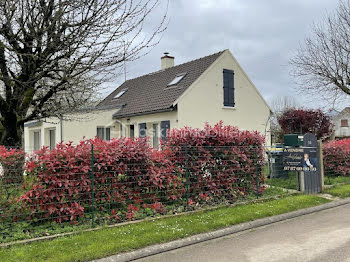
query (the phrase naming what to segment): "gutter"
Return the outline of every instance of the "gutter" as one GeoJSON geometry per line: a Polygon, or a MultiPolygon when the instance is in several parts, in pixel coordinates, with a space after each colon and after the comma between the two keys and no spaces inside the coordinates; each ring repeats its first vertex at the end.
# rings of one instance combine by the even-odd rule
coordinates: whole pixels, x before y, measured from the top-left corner
{"type": "Polygon", "coordinates": [[[118,115],[118,112],[114,114],[112,118],[115,119],[119,119],[128,117],[139,116],[151,114],[167,112],[175,111],[176,110],[176,106],[172,106],[169,108],[156,110],[150,111],[140,112],[136,113],[124,114],[118,115]]]}

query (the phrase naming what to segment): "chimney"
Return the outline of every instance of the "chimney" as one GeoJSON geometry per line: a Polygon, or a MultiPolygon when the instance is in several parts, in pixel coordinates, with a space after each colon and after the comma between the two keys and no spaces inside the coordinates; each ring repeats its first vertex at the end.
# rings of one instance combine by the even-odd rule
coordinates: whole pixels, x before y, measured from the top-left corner
{"type": "Polygon", "coordinates": [[[163,57],[161,57],[161,69],[163,70],[174,66],[174,57],[171,56],[170,57],[168,52],[165,52],[163,57]]]}

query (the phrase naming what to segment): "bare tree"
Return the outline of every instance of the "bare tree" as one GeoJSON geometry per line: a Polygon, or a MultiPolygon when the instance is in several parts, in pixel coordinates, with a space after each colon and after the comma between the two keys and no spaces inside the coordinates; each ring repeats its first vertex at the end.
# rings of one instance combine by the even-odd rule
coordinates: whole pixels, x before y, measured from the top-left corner
{"type": "Polygon", "coordinates": [[[293,66],[292,74],[299,79],[300,88],[303,93],[312,95],[317,94],[327,98],[329,101],[333,101],[343,95],[350,95],[350,4],[350,0],[341,0],[335,14],[328,16],[323,23],[313,25],[313,30],[311,36],[306,39],[304,44],[298,49],[296,55],[289,61],[293,66]]]}
{"type": "Polygon", "coordinates": [[[150,33],[144,32],[144,25],[146,20],[160,4],[160,0],[34,0],[0,0],[0,121],[4,130],[0,143],[7,145],[21,145],[24,122],[39,118],[51,116],[53,112],[61,112],[81,105],[88,100],[90,95],[99,83],[111,78],[117,72],[123,61],[128,61],[136,59],[159,41],[157,37],[165,28],[166,11],[160,18],[158,23],[150,33]]]}
{"type": "Polygon", "coordinates": [[[273,113],[270,119],[270,128],[272,140],[273,143],[278,143],[282,141],[283,137],[283,133],[281,128],[278,122],[278,118],[286,111],[289,109],[292,109],[298,107],[299,105],[295,97],[289,96],[277,96],[272,99],[270,103],[273,113]]]}
{"type": "Polygon", "coordinates": [[[271,102],[271,108],[274,114],[277,115],[281,114],[286,110],[291,108],[295,108],[299,106],[298,102],[296,101],[295,97],[289,96],[277,96],[273,98],[271,102]]]}

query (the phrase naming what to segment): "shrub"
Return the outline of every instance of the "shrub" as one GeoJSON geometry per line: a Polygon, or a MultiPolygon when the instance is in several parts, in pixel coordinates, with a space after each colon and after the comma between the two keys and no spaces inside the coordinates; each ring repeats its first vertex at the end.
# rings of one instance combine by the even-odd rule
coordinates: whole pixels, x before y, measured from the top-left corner
{"type": "Polygon", "coordinates": [[[333,125],[331,122],[330,117],[324,114],[321,110],[301,109],[297,109],[291,108],[284,111],[282,115],[278,117],[278,122],[283,132],[282,135],[290,133],[300,133],[304,134],[309,132],[314,134],[318,139],[323,139],[328,138],[331,134],[333,129],[333,125]]]}
{"type": "Polygon", "coordinates": [[[170,211],[174,211],[174,206],[184,206],[186,200],[190,206],[203,202],[234,201],[241,196],[245,196],[256,191],[257,186],[260,193],[264,191],[264,176],[261,171],[264,163],[263,137],[256,132],[240,131],[235,127],[227,126],[220,123],[212,127],[207,124],[204,129],[194,129],[188,128],[172,130],[169,134],[167,143],[163,143],[160,151],[152,149],[145,139],[131,139],[127,138],[117,139],[108,142],[97,139],[84,141],[75,146],[70,143],[57,145],[55,149],[51,150],[44,148],[37,152],[26,164],[28,180],[33,181],[18,201],[31,210],[28,219],[49,220],[61,223],[67,221],[77,222],[81,217],[88,218],[93,211],[97,210],[97,219],[128,220],[170,211]],[[94,149],[93,160],[91,152],[91,144],[94,149]],[[91,162],[95,163],[91,169],[91,162]]]}
{"type": "Polygon", "coordinates": [[[135,140],[124,138],[108,142],[97,139],[82,142],[76,146],[69,144],[59,144],[55,149],[51,150],[44,148],[37,153],[32,160],[27,163],[27,168],[30,176],[34,177],[35,181],[26,193],[22,195],[21,200],[27,206],[31,208],[31,216],[40,219],[51,219],[58,222],[73,221],[93,211],[92,208],[101,211],[110,212],[111,217],[120,219],[124,218],[133,219],[135,214],[143,204],[147,207],[158,202],[161,197],[163,201],[177,198],[176,188],[179,182],[173,171],[172,163],[162,155],[153,151],[145,140],[139,139],[135,140]],[[91,175],[91,144],[94,144],[94,180],[91,175]]]}
{"type": "Polygon", "coordinates": [[[3,146],[0,146],[0,179],[2,184],[4,185],[19,184],[23,182],[23,168],[25,156],[25,154],[23,150],[14,148],[7,148],[3,146]]]}
{"type": "Polygon", "coordinates": [[[346,176],[350,175],[350,139],[343,140],[337,140],[326,143],[323,146],[323,153],[325,173],[328,176],[346,176]]]}
{"type": "Polygon", "coordinates": [[[256,132],[240,131],[235,127],[231,126],[225,126],[221,122],[212,127],[207,123],[203,129],[198,129],[186,127],[181,129],[174,129],[169,132],[167,142],[163,143],[163,147],[172,153],[172,160],[179,168],[185,176],[188,176],[188,196],[190,199],[190,204],[195,204],[195,202],[228,200],[233,201],[242,196],[244,196],[256,191],[257,182],[259,192],[262,193],[264,189],[264,176],[262,172],[264,163],[264,149],[263,151],[264,138],[256,132]]]}
{"type": "Polygon", "coordinates": [[[23,167],[24,163],[25,154],[23,150],[17,149],[5,148],[4,146],[0,146],[0,222],[2,223],[6,221],[11,222],[21,219],[20,217],[23,215],[22,208],[17,202],[18,198],[23,192],[23,188],[22,188],[24,177],[23,175],[24,171],[23,167]]]}

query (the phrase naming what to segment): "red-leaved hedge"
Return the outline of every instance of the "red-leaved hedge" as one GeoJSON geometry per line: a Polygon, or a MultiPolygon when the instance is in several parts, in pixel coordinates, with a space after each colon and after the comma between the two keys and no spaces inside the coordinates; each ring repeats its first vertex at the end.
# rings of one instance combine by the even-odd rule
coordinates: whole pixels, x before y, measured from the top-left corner
{"type": "Polygon", "coordinates": [[[263,137],[256,132],[240,131],[235,127],[227,126],[220,123],[214,126],[206,125],[204,129],[194,129],[190,128],[176,129],[169,132],[167,142],[163,143],[160,151],[151,148],[146,139],[131,139],[127,138],[115,139],[109,142],[97,139],[84,141],[77,145],[60,143],[53,151],[45,148],[37,152],[26,165],[28,178],[32,183],[26,191],[20,198],[20,203],[32,211],[28,218],[51,220],[61,223],[67,221],[75,222],[80,218],[95,212],[99,219],[108,217],[113,220],[132,220],[139,214],[147,215],[157,213],[162,213],[182,207],[187,204],[215,203],[221,201],[233,201],[242,196],[255,193],[257,189],[261,194],[264,190],[264,178],[262,171],[264,162],[263,137]],[[91,144],[93,144],[94,152],[92,160],[91,144]],[[93,174],[91,166],[93,161],[93,174]]]}
{"type": "Polygon", "coordinates": [[[187,127],[180,129],[174,129],[169,132],[167,142],[162,145],[172,153],[172,162],[184,172],[188,169],[187,175],[189,179],[188,188],[188,195],[192,204],[203,201],[231,200],[235,200],[239,197],[256,192],[258,186],[259,193],[264,192],[264,176],[262,172],[264,163],[264,138],[257,132],[241,131],[237,128],[232,126],[226,126],[221,122],[213,126],[206,124],[204,129],[199,129],[187,127]]]}
{"type": "Polygon", "coordinates": [[[23,150],[15,148],[7,148],[3,146],[0,145],[0,180],[3,184],[8,185],[15,184],[19,184],[23,182],[23,168],[25,156],[25,154],[23,150]]]}
{"type": "Polygon", "coordinates": [[[148,207],[159,210],[159,204],[160,197],[164,201],[178,198],[176,187],[180,181],[173,171],[172,163],[166,159],[164,154],[153,151],[145,140],[122,138],[108,142],[97,139],[82,142],[76,146],[69,144],[59,144],[55,149],[51,150],[44,148],[37,153],[27,164],[29,174],[34,177],[35,181],[32,186],[20,199],[32,209],[31,217],[51,219],[61,222],[69,220],[73,221],[87,213],[91,213],[93,208],[99,211],[111,211],[111,218],[118,219],[134,219],[134,211],[138,211],[140,207],[148,207]],[[94,180],[91,175],[91,144],[94,144],[94,180]]]}
{"type": "Polygon", "coordinates": [[[346,139],[342,140],[337,140],[326,143],[323,146],[323,154],[325,174],[327,176],[346,176],[350,175],[350,139],[346,139]]]}

